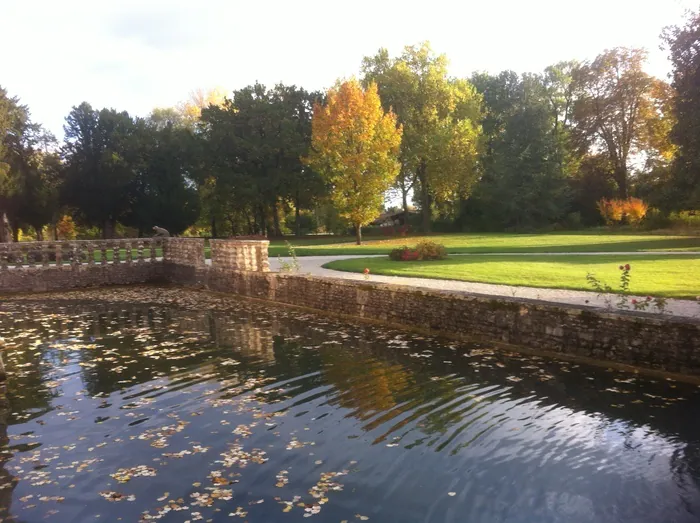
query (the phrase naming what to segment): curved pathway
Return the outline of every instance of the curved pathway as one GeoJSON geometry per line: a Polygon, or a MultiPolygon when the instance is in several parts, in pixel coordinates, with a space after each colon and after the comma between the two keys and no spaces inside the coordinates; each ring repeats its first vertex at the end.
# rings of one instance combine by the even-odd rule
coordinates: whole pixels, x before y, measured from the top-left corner
{"type": "MultiPolygon", "coordinates": [[[[524,298],[551,302],[571,304],[599,308],[607,308],[605,297],[599,296],[595,292],[557,289],[526,287],[448,280],[396,276],[370,275],[370,281],[450,291],[485,295],[524,298]]],[[[356,280],[365,280],[363,274],[326,269],[321,266],[332,261],[356,258],[376,257],[385,255],[339,255],[335,256],[310,256],[298,257],[301,268],[300,274],[356,280]]],[[[666,313],[676,316],[700,318],[700,301],[669,299],[666,313]]],[[[543,254],[552,256],[561,255],[579,255],[583,256],[599,254],[616,255],[659,254],[667,255],[674,254],[693,254],[700,257],[698,252],[692,253],[663,252],[653,253],[625,253],[569,253],[543,254]]],[[[280,266],[279,259],[270,257],[270,267],[271,271],[279,271],[280,266]]],[[[502,256],[506,254],[465,254],[469,256],[488,256],[495,255],[502,256]]],[[[616,295],[611,296],[613,307],[617,299],[616,295]]],[[[290,262],[292,258],[280,258],[284,262],[290,262]]],[[[513,253],[508,255],[519,256],[521,253],[513,253]]],[[[526,253],[530,255],[539,253],[526,253]]]]}

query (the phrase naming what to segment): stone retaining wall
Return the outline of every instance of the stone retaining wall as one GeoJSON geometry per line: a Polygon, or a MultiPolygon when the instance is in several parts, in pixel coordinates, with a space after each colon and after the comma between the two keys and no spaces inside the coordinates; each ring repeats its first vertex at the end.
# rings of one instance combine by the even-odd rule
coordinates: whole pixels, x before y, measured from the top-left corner
{"type": "Polygon", "coordinates": [[[31,292],[40,292],[115,285],[123,285],[139,283],[150,283],[164,281],[163,265],[159,262],[139,264],[72,265],[18,268],[0,272],[0,293],[31,292]]]}
{"type": "Polygon", "coordinates": [[[245,272],[233,273],[212,268],[196,274],[196,285],[220,292],[228,292],[278,303],[305,307],[321,311],[472,339],[491,340],[542,351],[692,375],[700,376],[700,320],[630,312],[610,312],[594,309],[513,298],[491,297],[368,282],[275,273],[245,272]]]}

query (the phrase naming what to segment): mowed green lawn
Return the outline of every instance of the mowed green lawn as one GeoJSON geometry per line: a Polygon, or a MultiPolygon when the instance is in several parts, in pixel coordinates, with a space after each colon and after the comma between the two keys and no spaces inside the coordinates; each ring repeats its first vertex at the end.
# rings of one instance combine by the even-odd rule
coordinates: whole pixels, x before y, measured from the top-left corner
{"type": "MultiPolygon", "coordinates": [[[[587,232],[576,233],[526,234],[506,234],[502,233],[486,234],[474,233],[433,235],[426,238],[444,244],[449,253],[524,253],[601,252],[676,251],[700,251],[700,236],[675,236],[644,234],[616,234],[605,231],[587,232]]],[[[426,237],[417,236],[401,238],[369,238],[360,246],[355,245],[353,238],[345,237],[325,236],[321,237],[291,238],[287,240],[295,247],[297,256],[356,254],[386,254],[392,249],[405,245],[412,246],[426,237]]],[[[269,251],[271,256],[288,256],[288,250],[284,240],[272,240],[269,251]]]]}
{"type": "Polygon", "coordinates": [[[700,293],[700,255],[652,255],[616,256],[612,255],[558,256],[452,256],[446,260],[434,261],[392,261],[385,258],[363,258],[335,261],[324,266],[328,268],[361,273],[366,267],[373,274],[430,278],[548,288],[583,290],[592,290],[586,280],[586,273],[591,272],[615,289],[619,288],[620,269],[618,265],[629,263],[631,267],[631,292],[636,294],[695,299],[700,293]]]}

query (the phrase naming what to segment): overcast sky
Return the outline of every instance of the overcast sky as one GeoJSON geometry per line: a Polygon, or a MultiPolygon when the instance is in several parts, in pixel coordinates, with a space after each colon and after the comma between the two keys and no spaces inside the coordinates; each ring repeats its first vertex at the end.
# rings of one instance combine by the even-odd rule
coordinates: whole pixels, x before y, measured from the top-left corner
{"type": "Polygon", "coordinates": [[[362,57],[386,46],[395,55],[404,46],[429,40],[436,51],[448,54],[453,76],[469,76],[474,70],[534,72],[563,59],[590,59],[603,49],[618,46],[646,47],[650,53],[649,72],[664,77],[670,71],[665,52],[659,49],[659,35],[664,26],[681,21],[685,9],[699,7],[697,0],[472,0],[371,1],[295,0],[269,1],[205,0],[182,2],[175,0],[47,0],[0,0],[0,32],[4,46],[0,69],[0,84],[31,107],[33,118],[61,137],[64,118],[73,106],[87,100],[96,108],[107,106],[145,116],[153,107],[176,105],[193,89],[220,86],[232,91],[258,80],[269,85],[280,81],[313,89],[329,87],[337,78],[357,75],[362,57]]]}

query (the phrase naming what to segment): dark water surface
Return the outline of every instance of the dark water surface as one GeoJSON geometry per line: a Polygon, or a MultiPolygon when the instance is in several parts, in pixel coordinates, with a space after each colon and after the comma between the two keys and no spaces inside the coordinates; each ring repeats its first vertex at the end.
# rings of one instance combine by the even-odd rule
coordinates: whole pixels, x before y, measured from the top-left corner
{"type": "Polygon", "coordinates": [[[488,344],[462,344],[206,294],[169,289],[137,288],[5,300],[0,305],[0,333],[10,346],[5,356],[9,373],[7,423],[0,475],[0,521],[44,522],[183,521],[300,522],[310,519],[325,522],[531,522],[700,522],[700,390],[698,386],[491,349],[488,344]]]}

